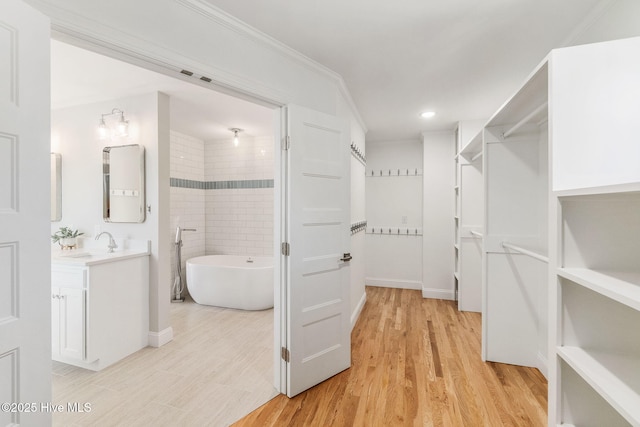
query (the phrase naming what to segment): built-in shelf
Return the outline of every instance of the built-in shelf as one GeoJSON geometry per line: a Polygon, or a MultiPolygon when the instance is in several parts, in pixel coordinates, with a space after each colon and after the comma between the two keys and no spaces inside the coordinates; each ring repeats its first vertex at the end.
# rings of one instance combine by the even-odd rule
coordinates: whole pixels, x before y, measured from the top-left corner
{"type": "Polygon", "coordinates": [[[483,144],[482,161],[471,165],[483,167],[485,207],[482,274],[483,308],[483,360],[536,367],[546,376],[548,371],[548,345],[546,321],[548,314],[547,305],[531,301],[546,301],[548,297],[548,200],[550,185],[549,153],[552,147],[549,143],[548,129],[540,125],[548,116],[549,86],[548,62],[545,58],[520,88],[487,122],[482,135],[483,144]],[[518,331],[519,340],[513,341],[514,331],[518,331]]]}
{"type": "Polygon", "coordinates": [[[466,159],[468,161],[473,162],[482,155],[482,131],[480,131],[461,149],[459,155],[466,159]]]}
{"type": "Polygon", "coordinates": [[[577,373],[624,418],[633,425],[640,425],[640,371],[637,358],[602,352],[591,352],[578,347],[561,346],[556,349],[558,355],[577,373]]]}
{"type": "Polygon", "coordinates": [[[561,198],[563,197],[584,196],[593,196],[597,197],[612,194],[632,193],[636,192],[640,193],[640,183],[626,183],[628,184],[624,184],[596,187],[590,187],[568,190],[555,191],[554,195],[561,198]]]}
{"type": "Polygon", "coordinates": [[[601,271],[582,268],[558,268],[558,275],[562,277],[585,287],[593,291],[632,308],[636,310],[640,311],[640,273],[628,272],[601,271]]]}
{"type": "Polygon", "coordinates": [[[526,124],[532,124],[541,125],[547,121],[548,113],[548,103],[549,102],[545,101],[534,109],[512,126],[508,129],[504,131],[503,138],[507,138],[515,133],[526,124]]]}
{"type": "Polygon", "coordinates": [[[482,157],[483,153],[482,150],[471,157],[470,162],[474,162],[475,161],[479,158],[482,157]]]}

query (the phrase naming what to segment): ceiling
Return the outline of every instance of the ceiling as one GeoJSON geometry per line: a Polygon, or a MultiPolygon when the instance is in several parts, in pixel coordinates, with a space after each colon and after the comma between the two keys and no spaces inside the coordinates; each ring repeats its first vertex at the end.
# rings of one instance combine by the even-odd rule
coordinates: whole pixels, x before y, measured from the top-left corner
{"type": "MultiPolygon", "coordinates": [[[[611,0],[405,0],[398,2],[375,0],[326,0],[319,2],[280,0],[204,0],[340,74],[344,79],[359,112],[368,128],[367,141],[417,140],[423,131],[452,130],[457,121],[489,118],[524,81],[532,70],[552,48],[569,45],[579,30],[585,28],[611,0]],[[435,117],[427,120],[418,117],[425,110],[436,111],[435,117]]],[[[270,135],[273,123],[271,110],[238,99],[57,42],[52,42],[52,108],[108,99],[155,90],[162,90],[172,96],[172,128],[206,140],[227,138],[230,126],[246,129],[249,135],[270,135]]]]}
{"type": "Polygon", "coordinates": [[[349,0],[297,1],[285,0],[204,0],[340,74],[343,78],[368,129],[366,141],[383,140],[418,139],[422,131],[451,130],[457,121],[488,118],[521,85],[532,70],[552,48],[565,44],[576,28],[590,18],[590,12],[610,0],[592,0],[349,0]],[[436,116],[427,122],[418,115],[425,110],[435,110],[436,116]]]}

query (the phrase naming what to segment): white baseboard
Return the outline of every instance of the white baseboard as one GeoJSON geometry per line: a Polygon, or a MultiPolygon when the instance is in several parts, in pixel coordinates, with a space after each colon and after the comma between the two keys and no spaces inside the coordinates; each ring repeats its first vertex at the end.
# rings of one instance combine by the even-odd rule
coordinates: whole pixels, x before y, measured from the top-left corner
{"type": "Polygon", "coordinates": [[[420,290],[422,289],[422,282],[416,281],[399,280],[379,278],[374,278],[367,277],[365,280],[365,284],[368,286],[395,288],[407,289],[420,290]]]}
{"type": "Polygon", "coordinates": [[[548,379],[548,361],[546,356],[542,353],[538,352],[537,357],[537,366],[538,370],[542,373],[544,377],[548,379]]]}
{"type": "Polygon", "coordinates": [[[160,347],[168,343],[173,339],[173,332],[172,327],[168,327],[162,331],[158,332],[149,331],[148,336],[149,342],[149,346],[154,347],[160,347]]]}
{"type": "Polygon", "coordinates": [[[437,299],[450,300],[455,300],[455,291],[451,290],[437,289],[432,289],[422,288],[422,294],[423,298],[437,299]]]}
{"type": "Polygon", "coordinates": [[[356,321],[357,321],[366,302],[366,292],[367,291],[363,292],[362,296],[357,306],[351,316],[351,328],[352,330],[355,325],[356,321]]]}

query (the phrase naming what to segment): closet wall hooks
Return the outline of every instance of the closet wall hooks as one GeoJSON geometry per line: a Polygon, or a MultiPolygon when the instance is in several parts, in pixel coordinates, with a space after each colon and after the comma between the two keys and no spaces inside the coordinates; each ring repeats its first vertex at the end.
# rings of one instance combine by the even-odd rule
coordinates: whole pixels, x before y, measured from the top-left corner
{"type": "Polygon", "coordinates": [[[357,234],[358,233],[366,229],[367,225],[367,221],[366,220],[354,223],[351,224],[351,235],[357,234]]]}
{"type": "Polygon", "coordinates": [[[388,169],[371,170],[365,174],[368,177],[388,177],[411,176],[422,176],[424,170],[416,168],[402,168],[400,169],[396,168],[392,169],[388,168],[388,169]]]}
{"type": "Polygon", "coordinates": [[[367,227],[366,232],[367,234],[376,235],[385,235],[408,236],[422,236],[422,228],[411,227],[383,226],[373,226],[371,227],[367,227]]]}
{"type": "Polygon", "coordinates": [[[362,151],[355,143],[356,142],[351,142],[351,147],[350,145],[352,157],[353,156],[365,166],[366,166],[366,158],[362,151]]]}

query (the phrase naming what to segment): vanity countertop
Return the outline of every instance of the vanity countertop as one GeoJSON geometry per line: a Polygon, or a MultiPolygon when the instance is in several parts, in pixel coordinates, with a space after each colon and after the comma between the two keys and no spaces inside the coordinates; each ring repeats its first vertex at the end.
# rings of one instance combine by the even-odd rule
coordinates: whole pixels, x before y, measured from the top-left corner
{"type": "Polygon", "coordinates": [[[149,255],[149,251],[130,249],[116,251],[108,254],[106,250],[102,251],[77,249],[66,251],[56,250],[52,251],[51,263],[55,265],[82,266],[88,266],[101,264],[149,255]]]}
{"type": "Polygon", "coordinates": [[[150,241],[130,241],[124,242],[117,239],[119,243],[119,247],[112,253],[108,253],[106,247],[102,246],[88,245],[79,247],[78,249],[66,250],[61,250],[57,248],[52,248],[51,257],[51,261],[52,265],[75,266],[89,266],[107,263],[150,255],[150,241]]]}

